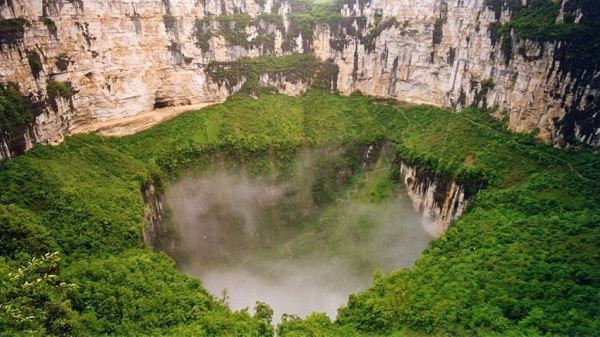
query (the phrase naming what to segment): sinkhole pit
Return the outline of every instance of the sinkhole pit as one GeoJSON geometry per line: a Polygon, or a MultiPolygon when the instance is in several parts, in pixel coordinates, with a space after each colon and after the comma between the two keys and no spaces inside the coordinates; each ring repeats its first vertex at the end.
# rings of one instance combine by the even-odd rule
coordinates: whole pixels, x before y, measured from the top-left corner
{"type": "Polygon", "coordinates": [[[412,266],[433,237],[425,230],[424,221],[414,209],[398,174],[392,150],[384,144],[330,147],[303,150],[290,160],[269,159],[242,163],[222,158],[183,176],[166,189],[165,196],[164,235],[153,243],[155,249],[164,251],[174,258],[180,270],[199,278],[211,293],[227,302],[234,309],[253,308],[256,301],[267,302],[274,310],[274,322],[278,322],[283,314],[305,316],[313,312],[324,312],[334,319],[338,308],[346,303],[349,295],[371,286],[373,273],[390,271],[412,266]],[[259,165],[276,168],[256,170],[259,165]]]}

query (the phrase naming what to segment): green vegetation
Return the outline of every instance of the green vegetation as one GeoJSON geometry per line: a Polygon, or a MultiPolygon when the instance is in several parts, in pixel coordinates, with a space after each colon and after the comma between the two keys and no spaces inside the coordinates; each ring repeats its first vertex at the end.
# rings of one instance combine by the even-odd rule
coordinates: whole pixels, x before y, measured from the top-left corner
{"type": "Polygon", "coordinates": [[[31,336],[66,336],[79,334],[78,323],[78,314],[73,310],[69,297],[78,286],[63,282],[59,269],[60,257],[57,253],[47,253],[38,258],[34,258],[24,266],[6,274],[5,268],[2,274],[4,300],[0,317],[3,329],[2,334],[8,336],[13,332],[20,332],[24,335],[31,336]]]}
{"type": "Polygon", "coordinates": [[[26,27],[30,24],[25,18],[19,17],[20,18],[2,19],[0,21],[0,45],[5,44],[9,45],[14,45],[21,41],[24,35],[26,27]]]}
{"type": "Polygon", "coordinates": [[[4,34],[19,33],[23,34],[26,27],[29,23],[25,18],[20,17],[18,18],[4,19],[0,20],[0,33],[4,34]]]}
{"type": "MultiPolygon", "coordinates": [[[[594,153],[563,151],[538,143],[532,136],[510,133],[484,110],[469,109],[458,114],[431,107],[404,107],[391,100],[374,99],[360,95],[345,97],[313,91],[297,99],[278,95],[234,96],[223,104],[189,113],[137,135],[121,138],[107,138],[91,135],[74,136],[58,147],[38,146],[23,156],[0,163],[0,237],[3,243],[0,265],[0,322],[4,335],[233,336],[271,336],[269,307],[259,303],[254,317],[247,312],[233,312],[203,290],[200,282],[178,273],[170,257],[144,249],[140,233],[145,225],[141,186],[153,182],[159,190],[188,169],[212,163],[216,158],[229,157],[267,173],[306,146],[370,143],[387,137],[402,160],[471,186],[485,186],[467,212],[446,234],[433,242],[413,268],[375,277],[373,288],[352,296],[335,323],[317,313],[305,319],[289,316],[276,328],[280,336],[398,336],[453,335],[520,336],[524,335],[593,336],[600,328],[600,277],[598,247],[600,236],[600,159],[594,153]],[[39,279],[33,289],[25,285],[39,279]]],[[[381,184],[371,191],[368,198],[384,198],[390,187],[381,184]]]]}
{"type": "Polygon", "coordinates": [[[52,19],[47,17],[43,17],[42,20],[42,21],[47,28],[51,35],[56,37],[57,33],[57,27],[55,23],[52,19]]]}
{"type": "Polygon", "coordinates": [[[70,82],[58,81],[51,79],[47,80],[47,95],[49,99],[53,100],[59,97],[68,98],[72,97],[75,93],[75,92],[70,82]]]}
{"type": "Polygon", "coordinates": [[[289,82],[299,82],[307,84],[314,88],[326,90],[335,90],[336,86],[338,71],[337,67],[331,62],[319,62],[313,55],[305,54],[294,54],[280,57],[268,56],[263,56],[256,58],[242,58],[237,61],[231,62],[213,62],[208,65],[207,70],[207,74],[210,79],[221,86],[226,86],[230,89],[238,85],[245,79],[241,92],[253,94],[261,92],[277,92],[276,88],[271,87],[260,82],[260,75],[268,75],[271,80],[284,79],[289,82]]]}
{"type": "Polygon", "coordinates": [[[29,63],[34,78],[38,79],[39,77],[39,73],[43,71],[43,65],[40,56],[37,52],[33,51],[28,51],[27,54],[28,63],[29,63]]]}
{"type": "Polygon", "coordinates": [[[12,84],[7,85],[0,85],[0,131],[4,132],[10,135],[22,131],[23,128],[31,122],[34,116],[33,112],[26,99],[20,93],[16,85],[12,84]]]}
{"type": "Polygon", "coordinates": [[[520,39],[529,39],[542,42],[553,41],[561,41],[567,44],[559,56],[564,59],[560,66],[570,69],[580,70],[587,67],[599,65],[597,51],[600,47],[600,22],[598,18],[600,14],[600,4],[596,1],[581,0],[569,1],[565,6],[562,20],[558,20],[561,7],[560,2],[545,0],[528,1],[526,5],[522,5],[520,1],[487,0],[489,6],[498,12],[503,8],[511,9],[514,14],[512,20],[501,26],[496,32],[497,36],[502,37],[502,47],[504,58],[510,60],[513,51],[507,46],[513,42],[509,40],[512,31],[520,39]],[[575,20],[580,9],[584,14],[579,22],[575,20]]]}

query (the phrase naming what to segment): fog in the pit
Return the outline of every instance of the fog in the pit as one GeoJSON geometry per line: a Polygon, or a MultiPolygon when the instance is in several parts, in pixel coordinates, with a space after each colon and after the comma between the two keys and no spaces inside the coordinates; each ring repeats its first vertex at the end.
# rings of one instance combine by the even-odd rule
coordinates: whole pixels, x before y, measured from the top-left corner
{"type": "MultiPolygon", "coordinates": [[[[371,285],[373,271],[389,271],[412,265],[431,239],[403,190],[397,186],[392,195],[376,202],[361,197],[362,190],[369,185],[368,178],[362,178],[362,184],[347,182],[352,173],[340,163],[339,156],[321,152],[305,154],[297,160],[298,171],[286,180],[252,176],[242,172],[213,172],[184,178],[168,188],[166,194],[169,224],[177,236],[176,245],[166,249],[176,260],[180,269],[201,279],[205,287],[218,298],[227,289],[228,301],[232,309],[253,308],[256,301],[266,302],[275,310],[274,319],[277,323],[283,313],[304,316],[312,312],[324,312],[334,319],[338,308],[347,302],[348,295],[364,289],[371,285]]],[[[376,171],[370,173],[373,180],[378,176],[376,171]]]]}

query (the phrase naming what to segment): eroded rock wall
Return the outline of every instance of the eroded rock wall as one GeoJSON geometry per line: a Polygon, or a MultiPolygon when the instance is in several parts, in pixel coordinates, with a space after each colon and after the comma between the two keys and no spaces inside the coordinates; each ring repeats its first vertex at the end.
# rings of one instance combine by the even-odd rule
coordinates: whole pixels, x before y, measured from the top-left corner
{"type": "Polygon", "coordinates": [[[585,69],[571,69],[563,67],[564,42],[535,42],[514,37],[503,44],[496,34],[499,24],[509,20],[511,12],[493,10],[482,0],[415,1],[403,0],[397,1],[383,0],[361,1],[347,1],[342,10],[343,16],[367,18],[362,23],[358,20],[341,28],[322,24],[316,32],[315,54],[322,59],[334,58],[340,69],[338,87],[345,94],[359,89],[366,94],[391,97],[416,103],[423,103],[460,109],[468,106],[497,107],[496,114],[498,118],[508,118],[508,125],[512,130],[523,132],[538,130],[540,139],[564,145],[568,142],[579,142],[592,146],[600,146],[600,112],[598,99],[600,88],[600,69],[592,67],[585,69]],[[386,28],[374,34],[377,21],[386,28]],[[571,139],[563,139],[566,133],[571,139]],[[345,43],[338,43],[341,37],[345,43]]]}
{"type": "MultiPolygon", "coordinates": [[[[220,102],[233,93],[232,88],[218,85],[207,78],[205,69],[211,61],[225,62],[247,57],[281,53],[283,40],[275,41],[277,49],[265,51],[260,43],[249,48],[232,45],[221,36],[210,36],[207,40],[209,47],[206,51],[198,45],[197,30],[198,20],[208,16],[239,13],[259,14],[263,8],[254,1],[230,0],[138,0],[126,1],[13,0],[0,2],[0,19],[24,18],[28,21],[23,34],[3,43],[0,52],[0,83],[17,83],[21,92],[40,101],[47,100],[47,106],[32,125],[34,142],[53,144],[61,142],[65,134],[96,121],[130,116],[165,106],[195,104],[205,102],[220,102]],[[69,97],[49,97],[47,86],[49,80],[68,83],[74,88],[74,94],[69,97]],[[33,69],[28,55],[37,55],[42,69],[33,69]]],[[[292,83],[285,83],[286,93],[299,93],[305,85],[300,83],[300,88],[294,88],[292,83]]],[[[274,36],[283,34],[274,27],[265,27],[274,36]]],[[[7,158],[11,151],[2,150],[0,158],[7,158]]],[[[11,152],[20,152],[18,148],[11,152]]]]}
{"type": "MultiPolygon", "coordinates": [[[[23,18],[28,22],[22,31],[0,36],[0,83],[17,83],[22,94],[46,104],[18,142],[29,147],[34,143],[59,143],[64,135],[96,121],[125,117],[167,106],[221,101],[242,87],[246,78],[234,85],[215,80],[206,72],[211,62],[234,62],[244,57],[309,53],[324,61],[332,60],[338,69],[336,82],[330,86],[346,94],[359,89],[367,94],[460,109],[472,105],[495,107],[497,118],[507,118],[509,127],[517,131],[539,130],[541,139],[563,145],[581,143],[600,147],[600,124],[599,101],[600,73],[596,68],[569,70],[561,64],[565,46],[558,42],[536,42],[515,38],[510,41],[510,56],[495,33],[499,24],[509,19],[510,11],[493,10],[482,0],[344,0],[339,12],[342,17],[307,26],[291,17],[302,5],[291,0],[5,0],[0,2],[0,19],[23,18]],[[63,96],[47,94],[49,80],[72,85],[73,94],[63,96]],[[236,26],[244,24],[242,35],[236,26]]],[[[307,88],[307,81],[288,81],[284,75],[261,74],[260,80],[289,94],[299,94],[307,88]]],[[[3,138],[0,158],[22,152],[3,138]]]]}
{"type": "Polygon", "coordinates": [[[402,162],[400,165],[400,172],[414,207],[424,218],[425,226],[429,233],[434,236],[438,236],[444,233],[450,225],[451,221],[461,216],[476,193],[473,188],[444,176],[432,174],[425,169],[418,166],[408,165],[402,162]]]}

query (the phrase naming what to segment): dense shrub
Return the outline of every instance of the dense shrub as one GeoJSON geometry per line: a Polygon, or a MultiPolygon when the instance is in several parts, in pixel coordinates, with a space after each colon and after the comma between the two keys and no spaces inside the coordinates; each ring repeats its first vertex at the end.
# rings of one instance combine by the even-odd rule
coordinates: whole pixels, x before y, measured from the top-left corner
{"type": "MultiPolygon", "coordinates": [[[[277,329],[280,336],[475,335],[503,336],[508,335],[594,335],[598,328],[600,272],[597,252],[600,194],[600,161],[595,153],[558,150],[537,142],[531,135],[512,134],[484,110],[468,109],[459,114],[432,107],[402,107],[392,100],[374,99],[358,94],[347,97],[312,91],[301,97],[236,95],[223,104],[187,114],[139,134],[117,139],[88,135],[72,137],[58,147],[38,147],[16,159],[0,163],[0,231],[5,245],[0,266],[0,279],[10,287],[0,290],[3,307],[39,313],[39,321],[9,323],[11,311],[1,311],[0,320],[14,331],[27,328],[44,334],[137,336],[146,335],[270,336],[268,307],[260,306],[254,318],[244,311],[235,314],[205,292],[199,282],[178,273],[170,258],[143,249],[144,203],[139,189],[150,182],[166,184],[188,169],[211,165],[211,158],[233,158],[255,169],[268,172],[289,161],[301,147],[334,144],[369,144],[386,137],[395,147],[403,161],[418,165],[433,173],[484,187],[464,216],[453,224],[449,231],[431,244],[413,268],[377,276],[373,288],[352,296],[335,323],[317,313],[304,320],[288,315],[277,329]],[[8,279],[29,257],[56,249],[62,252],[65,261],[49,269],[37,270],[31,275],[54,275],[71,288],[63,289],[53,276],[39,285],[45,299],[38,301],[17,282],[8,279]],[[46,316],[56,308],[59,314],[46,316]]],[[[390,191],[384,184],[370,195],[376,199],[390,191]]],[[[482,87],[493,85],[483,80],[482,87]]]]}
{"type": "Polygon", "coordinates": [[[43,71],[43,65],[40,56],[37,52],[33,51],[29,51],[28,50],[27,55],[28,62],[30,66],[32,74],[33,74],[34,78],[38,79],[39,77],[39,73],[43,71]]]}
{"type": "Polygon", "coordinates": [[[5,85],[0,85],[0,130],[9,134],[20,131],[32,121],[34,114],[26,98],[24,98],[18,90],[17,86],[13,84],[5,85]]]}
{"type": "Polygon", "coordinates": [[[47,80],[47,95],[49,99],[54,100],[59,97],[66,98],[71,98],[75,93],[75,92],[70,82],[58,81],[51,79],[47,80]]]}
{"type": "Polygon", "coordinates": [[[11,45],[15,45],[20,42],[23,38],[26,28],[30,24],[25,18],[19,17],[20,18],[2,19],[0,21],[0,45],[4,44],[11,45]]]}
{"type": "Polygon", "coordinates": [[[47,17],[43,17],[42,20],[42,21],[47,28],[48,30],[51,35],[56,37],[58,30],[56,24],[52,19],[47,17]]]}
{"type": "Polygon", "coordinates": [[[57,58],[55,64],[60,71],[67,71],[71,61],[69,56],[65,53],[61,53],[57,58]]]}

